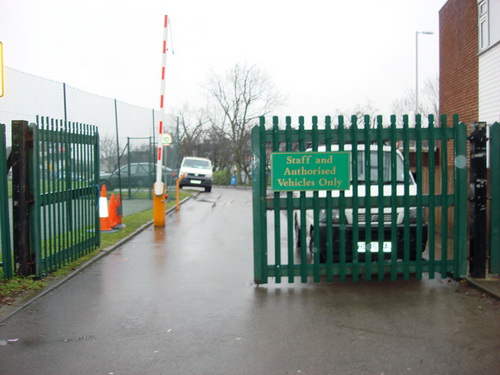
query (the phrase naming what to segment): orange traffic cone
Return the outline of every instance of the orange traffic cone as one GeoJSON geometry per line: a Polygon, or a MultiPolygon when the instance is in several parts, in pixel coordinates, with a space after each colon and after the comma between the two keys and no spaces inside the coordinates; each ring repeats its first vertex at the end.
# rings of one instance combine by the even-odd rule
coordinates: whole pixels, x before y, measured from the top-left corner
{"type": "Polygon", "coordinates": [[[109,201],[108,208],[108,213],[110,225],[113,228],[117,228],[117,220],[116,207],[115,196],[116,195],[112,194],[109,201]]]}
{"type": "Polygon", "coordinates": [[[121,195],[119,194],[117,194],[116,199],[116,209],[117,223],[117,227],[120,228],[126,227],[125,226],[125,224],[123,224],[122,219],[123,213],[121,201],[121,195]]]}
{"type": "Polygon", "coordinates": [[[111,233],[116,231],[111,228],[108,211],[106,185],[102,185],[101,190],[101,192],[99,202],[100,229],[101,232],[107,233],[111,233]]]}

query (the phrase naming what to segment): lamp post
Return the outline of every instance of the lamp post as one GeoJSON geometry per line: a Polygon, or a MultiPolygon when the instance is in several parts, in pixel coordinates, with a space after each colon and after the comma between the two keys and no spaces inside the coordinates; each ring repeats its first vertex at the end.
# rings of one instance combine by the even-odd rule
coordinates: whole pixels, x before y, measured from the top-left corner
{"type": "Polygon", "coordinates": [[[418,93],[418,82],[419,84],[418,75],[418,38],[419,34],[433,35],[433,32],[427,31],[416,31],[416,80],[415,99],[416,100],[415,107],[415,114],[418,114],[419,110],[418,93]]]}

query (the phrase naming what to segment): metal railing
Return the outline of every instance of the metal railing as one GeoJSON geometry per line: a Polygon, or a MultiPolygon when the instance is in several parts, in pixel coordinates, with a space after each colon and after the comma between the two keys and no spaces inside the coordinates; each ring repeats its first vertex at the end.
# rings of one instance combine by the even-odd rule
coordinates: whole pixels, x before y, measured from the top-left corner
{"type": "Polygon", "coordinates": [[[99,167],[99,137],[96,127],[77,123],[65,123],[61,120],[38,118],[37,125],[32,127],[34,143],[32,163],[35,167],[32,174],[34,203],[33,208],[34,227],[32,231],[33,239],[32,244],[35,257],[41,260],[36,262],[36,275],[41,276],[51,272],[70,262],[74,261],[100,245],[98,201],[99,191],[98,185],[99,167]]]}
{"type": "MultiPolygon", "coordinates": [[[[2,189],[2,248],[4,277],[11,277],[13,273],[25,276],[32,275],[42,277],[83,256],[99,246],[100,240],[98,201],[99,193],[98,181],[99,171],[99,135],[95,126],[44,118],[37,118],[37,124],[29,124],[25,121],[12,121],[12,149],[10,157],[12,161],[13,251],[8,248],[10,229],[3,224],[9,213],[4,210],[6,198],[3,193],[6,189],[2,189]]],[[[1,159],[0,182],[6,185],[4,163],[1,159]]]]}

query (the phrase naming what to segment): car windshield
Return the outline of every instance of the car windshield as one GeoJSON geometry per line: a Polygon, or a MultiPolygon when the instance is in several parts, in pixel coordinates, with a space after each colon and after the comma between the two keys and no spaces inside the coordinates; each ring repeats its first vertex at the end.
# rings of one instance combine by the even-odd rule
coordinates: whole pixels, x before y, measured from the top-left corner
{"type": "Polygon", "coordinates": [[[185,159],[183,165],[185,167],[193,168],[204,169],[211,168],[210,162],[207,160],[189,159],[185,159]]]}
{"type": "MultiPolygon", "coordinates": [[[[382,158],[384,159],[379,162],[378,152],[375,150],[370,151],[370,158],[369,171],[367,171],[367,163],[365,163],[365,151],[358,151],[357,165],[358,175],[358,183],[365,183],[369,180],[371,184],[378,184],[379,168],[383,174],[382,179],[383,184],[390,184],[392,180],[391,153],[384,151],[382,158]]],[[[404,166],[402,158],[399,154],[395,154],[396,168],[396,183],[404,183],[404,166]]],[[[352,169],[351,165],[351,176],[353,176],[352,169]]]]}

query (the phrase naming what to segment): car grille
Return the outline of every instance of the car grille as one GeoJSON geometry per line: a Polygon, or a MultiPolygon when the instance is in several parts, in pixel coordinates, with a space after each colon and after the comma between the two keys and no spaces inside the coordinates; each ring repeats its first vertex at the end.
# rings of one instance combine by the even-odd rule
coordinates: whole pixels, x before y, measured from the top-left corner
{"type": "MultiPolygon", "coordinates": [[[[383,218],[383,222],[385,223],[389,223],[393,220],[392,219],[391,213],[384,213],[383,218]]],[[[368,220],[372,223],[378,223],[379,221],[379,215],[377,214],[371,214],[370,216],[370,220],[368,220]]],[[[364,213],[359,213],[358,220],[359,222],[366,223],[367,221],[367,215],[364,213]]]]}
{"type": "Polygon", "coordinates": [[[203,174],[198,174],[192,173],[188,173],[188,177],[204,177],[207,175],[203,174]]]}

